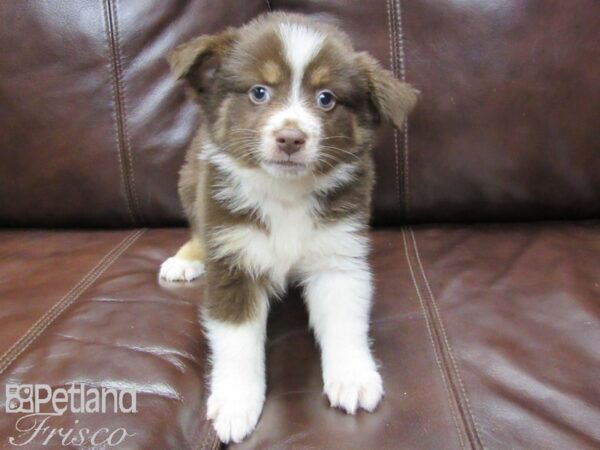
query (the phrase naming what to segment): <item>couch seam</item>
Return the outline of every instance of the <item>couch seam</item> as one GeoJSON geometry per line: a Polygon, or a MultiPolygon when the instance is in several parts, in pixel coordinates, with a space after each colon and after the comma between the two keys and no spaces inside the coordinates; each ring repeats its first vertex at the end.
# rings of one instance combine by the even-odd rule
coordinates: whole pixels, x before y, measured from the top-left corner
{"type": "Polygon", "coordinates": [[[434,319],[437,319],[437,324],[445,345],[457,383],[462,394],[462,398],[458,397],[459,404],[464,403],[467,409],[463,408],[463,417],[467,425],[466,429],[470,435],[470,440],[473,446],[485,449],[479,431],[477,422],[473,413],[467,393],[460,372],[458,365],[451,346],[434,296],[420,257],[420,253],[414,231],[410,227],[410,232],[418,265],[420,271],[434,311],[434,319]]]}
{"type": "Polygon", "coordinates": [[[211,443],[211,449],[215,450],[221,447],[221,442],[211,425],[211,429],[210,433],[212,434],[213,438],[212,442],[211,443]]]}
{"type": "Polygon", "coordinates": [[[208,435],[212,436],[212,440],[209,447],[206,448],[208,449],[214,450],[221,447],[221,443],[211,424],[208,435]]]}
{"type": "MultiPolygon", "coordinates": [[[[220,441],[217,436],[211,424],[207,422],[204,423],[207,424],[208,428],[199,446],[195,447],[199,450],[214,450],[220,447],[220,441]]],[[[201,432],[203,427],[201,427],[195,435],[196,436],[201,432]]]]}
{"type": "Polygon", "coordinates": [[[196,450],[205,450],[206,446],[206,441],[208,436],[208,432],[202,435],[202,440],[200,440],[201,434],[201,432],[203,428],[204,422],[202,422],[194,431],[191,443],[190,448],[194,448],[196,450]],[[195,445],[193,444],[196,443],[195,445]]]}
{"type": "Polygon", "coordinates": [[[90,286],[147,230],[143,229],[132,232],[115,246],[83,277],[56,303],[25,332],[0,358],[0,375],[25,351],[35,342],[37,338],[77,300],[86,289],[90,286]]]}
{"type": "Polygon", "coordinates": [[[109,55],[108,64],[108,70],[111,75],[111,88],[113,107],[112,117],[114,130],[114,138],[117,150],[118,162],[122,188],[124,192],[125,201],[131,222],[135,225],[135,217],[132,208],[130,198],[128,191],[123,159],[121,152],[118,129],[119,129],[116,104],[117,100],[114,77],[114,69],[112,53],[111,41],[109,36],[110,22],[107,5],[107,0],[103,0],[102,5],[103,13],[105,21],[107,50],[109,55]]]}
{"type": "MultiPolygon", "coordinates": [[[[394,9],[391,2],[393,0],[386,0],[386,6],[388,27],[390,67],[393,74],[396,75],[397,71],[396,51],[395,46],[396,48],[395,28],[393,26],[393,21],[394,9]]],[[[396,192],[397,199],[400,205],[400,213],[402,213],[401,191],[399,171],[399,156],[398,135],[398,131],[395,126],[393,129],[393,135],[395,158],[394,157],[395,165],[395,170],[396,192]]]]}
{"type": "MultiPolygon", "coordinates": [[[[198,450],[205,450],[209,449],[214,450],[221,447],[219,438],[217,437],[216,432],[208,419],[203,419],[194,434],[193,441],[199,441],[199,445],[193,447],[198,450]],[[203,435],[201,442],[199,440],[202,433],[203,435]]],[[[207,395],[205,395],[203,399],[203,411],[200,417],[206,417],[206,407],[207,395]]],[[[205,383],[205,393],[208,394],[209,390],[205,383]]]]}
{"type": "MultiPolygon", "coordinates": [[[[206,443],[210,433],[205,433],[203,438],[200,444],[200,447],[197,448],[200,450],[205,450],[206,448],[206,443]]],[[[201,426],[200,429],[196,434],[197,435],[202,428],[201,426]]]]}
{"type": "Polygon", "coordinates": [[[139,220],[143,221],[143,217],[138,194],[135,176],[134,165],[135,162],[131,144],[131,140],[128,126],[129,120],[128,115],[127,92],[126,84],[123,81],[123,59],[121,49],[121,42],[118,16],[119,0],[114,0],[114,14],[116,53],[118,65],[119,83],[120,88],[119,92],[121,97],[120,101],[122,106],[123,115],[122,122],[123,133],[125,137],[126,149],[129,163],[128,167],[129,175],[131,182],[132,197],[139,220]]]}
{"type": "Polygon", "coordinates": [[[117,4],[111,0],[103,0],[103,7],[105,16],[106,36],[109,54],[109,68],[112,80],[113,116],[115,131],[115,138],[123,182],[125,189],[127,207],[129,211],[133,225],[137,225],[141,218],[141,211],[139,205],[133,169],[133,159],[127,122],[127,108],[122,77],[123,73],[121,55],[117,11],[117,4]]]}
{"type": "MultiPolygon", "coordinates": [[[[410,207],[409,184],[409,166],[410,162],[409,157],[409,135],[408,118],[405,118],[403,126],[403,185],[405,214],[405,219],[407,223],[410,221],[410,207]]],[[[404,47],[404,34],[402,18],[401,0],[395,0],[397,7],[397,19],[399,31],[398,42],[399,64],[401,81],[406,82],[406,61],[404,47]]]]}
{"type": "Polygon", "coordinates": [[[431,345],[434,353],[436,364],[441,377],[450,410],[456,431],[459,439],[460,445],[463,450],[466,449],[462,430],[458,422],[456,407],[451,390],[448,384],[449,382],[443,368],[442,363],[433,333],[432,324],[426,309],[424,301],[416,278],[408,248],[408,244],[406,236],[406,229],[402,227],[402,234],[405,254],[414,287],[423,313],[426,326],[431,345]]]}

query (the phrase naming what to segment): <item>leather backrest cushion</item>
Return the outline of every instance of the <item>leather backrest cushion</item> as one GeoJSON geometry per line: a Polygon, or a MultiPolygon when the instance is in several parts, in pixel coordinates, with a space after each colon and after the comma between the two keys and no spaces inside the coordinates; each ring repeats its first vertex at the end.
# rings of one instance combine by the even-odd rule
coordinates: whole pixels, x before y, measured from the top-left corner
{"type": "Polygon", "coordinates": [[[0,218],[2,224],[16,226],[157,226],[183,223],[183,214],[177,195],[177,176],[187,146],[198,124],[197,109],[185,94],[183,86],[173,82],[165,56],[175,46],[200,34],[216,32],[229,25],[240,25],[268,9],[265,0],[201,0],[179,1],[142,0],[68,0],[56,1],[20,0],[0,2],[0,23],[10,27],[0,26],[0,218]]]}
{"type": "Polygon", "coordinates": [[[171,48],[191,37],[242,23],[270,8],[305,13],[337,24],[351,35],[358,50],[368,50],[397,75],[416,85],[422,92],[421,100],[403,133],[386,126],[380,130],[375,150],[378,178],[374,199],[375,223],[389,225],[409,222],[556,219],[600,217],[600,60],[599,1],[522,0],[509,2],[430,0],[411,1],[389,0],[253,0],[123,1],[67,0],[59,2],[21,1],[0,3],[0,32],[0,224],[16,226],[165,226],[184,222],[176,191],[177,174],[185,150],[200,119],[194,105],[185,96],[183,86],[172,81],[164,57],[171,48]]]}

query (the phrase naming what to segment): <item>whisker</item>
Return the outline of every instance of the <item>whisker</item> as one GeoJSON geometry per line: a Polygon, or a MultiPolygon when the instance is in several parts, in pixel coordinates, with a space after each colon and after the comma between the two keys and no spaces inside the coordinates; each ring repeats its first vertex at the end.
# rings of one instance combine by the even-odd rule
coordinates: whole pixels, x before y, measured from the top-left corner
{"type": "Polygon", "coordinates": [[[326,149],[338,151],[342,153],[350,156],[353,157],[358,160],[360,159],[359,156],[353,153],[343,149],[337,147],[329,146],[323,146],[322,144],[321,148],[326,149]]]}
{"type": "Polygon", "coordinates": [[[231,129],[230,133],[236,133],[245,132],[253,134],[260,134],[260,132],[256,130],[249,129],[243,128],[237,128],[232,130],[231,129]]]}
{"type": "Polygon", "coordinates": [[[348,136],[340,135],[336,135],[338,136],[333,136],[325,137],[320,139],[321,141],[325,140],[336,139],[346,139],[353,140],[353,138],[348,136]]]}
{"type": "Polygon", "coordinates": [[[329,162],[325,160],[317,159],[318,162],[325,164],[331,168],[331,169],[335,169],[335,166],[330,163],[329,162]]]}
{"type": "Polygon", "coordinates": [[[336,163],[340,163],[341,161],[337,158],[332,155],[324,153],[321,153],[320,157],[329,158],[329,160],[330,160],[336,163]]]}
{"type": "Polygon", "coordinates": [[[219,147],[220,151],[224,151],[236,146],[242,146],[253,144],[260,144],[260,140],[256,139],[240,139],[238,140],[234,140],[227,143],[227,145],[219,147]]]}

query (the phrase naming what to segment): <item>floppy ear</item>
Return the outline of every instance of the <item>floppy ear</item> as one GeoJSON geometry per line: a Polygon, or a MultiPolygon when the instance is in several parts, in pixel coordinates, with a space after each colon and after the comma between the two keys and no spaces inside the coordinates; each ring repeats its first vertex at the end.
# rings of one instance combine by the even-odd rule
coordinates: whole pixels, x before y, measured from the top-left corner
{"type": "Polygon", "coordinates": [[[357,61],[360,68],[367,76],[371,100],[379,114],[384,118],[390,121],[399,129],[403,127],[405,119],[417,103],[420,92],[409,84],[397,79],[392,72],[383,68],[376,60],[366,53],[359,53],[357,56],[357,61]]]}
{"type": "Polygon", "coordinates": [[[224,56],[231,47],[237,37],[237,30],[233,28],[229,28],[222,33],[215,35],[204,35],[191,40],[179,46],[168,55],[167,59],[171,67],[172,72],[176,79],[185,79],[200,93],[204,92],[211,87],[214,80],[216,72],[220,65],[224,56]]]}

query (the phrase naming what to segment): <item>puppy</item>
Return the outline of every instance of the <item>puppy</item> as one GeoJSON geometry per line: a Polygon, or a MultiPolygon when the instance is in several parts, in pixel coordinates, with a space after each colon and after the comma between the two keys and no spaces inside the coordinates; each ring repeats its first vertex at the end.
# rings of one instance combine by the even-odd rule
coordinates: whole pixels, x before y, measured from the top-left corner
{"type": "Polygon", "coordinates": [[[311,325],[320,346],[324,391],[331,405],[352,414],[359,408],[373,412],[383,396],[382,381],[369,347],[368,328],[373,283],[367,259],[369,245],[367,232],[374,175],[371,151],[374,130],[383,118],[400,127],[417,100],[417,91],[398,80],[367,54],[355,52],[348,37],[336,28],[296,15],[273,13],[258,18],[238,29],[229,28],[220,34],[199,37],[175,49],[168,58],[176,78],[186,80],[200,108],[203,119],[180,174],[179,194],[191,227],[191,240],[161,265],[160,276],[168,281],[188,281],[205,273],[206,293],[202,318],[213,358],[207,414],[222,442],[239,442],[255,428],[265,400],[265,338],[269,299],[282,296],[290,280],[303,287],[311,325]]]}

